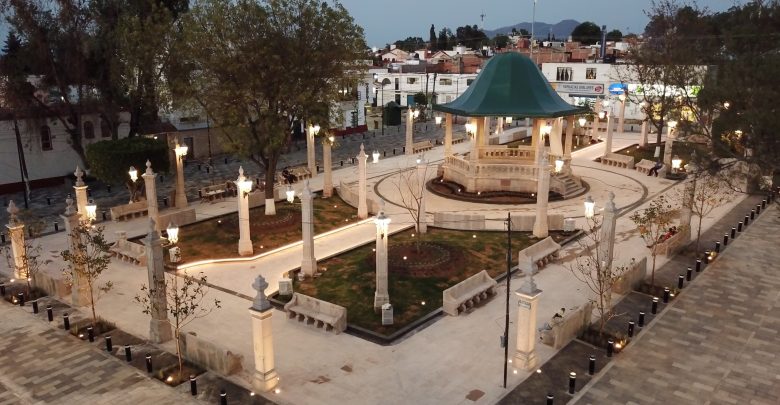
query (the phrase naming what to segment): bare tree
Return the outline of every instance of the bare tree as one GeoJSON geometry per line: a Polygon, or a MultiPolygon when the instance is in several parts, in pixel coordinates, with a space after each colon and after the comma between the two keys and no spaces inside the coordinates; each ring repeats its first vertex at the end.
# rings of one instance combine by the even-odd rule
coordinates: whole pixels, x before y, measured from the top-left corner
{"type": "Polygon", "coordinates": [[[97,323],[97,317],[95,307],[96,303],[101,296],[109,291],[113,285],[110,280],[101,285],[98,280],[110,263],[111,259],[110,244],[104,237],[104,227],[96,227],[86,223],[81,223],[71,231],[70,238],[72,242],[71,249],[64,250],[60,254],[64,261],[70,264],[70,269],[63,272],[71,284],[75,284],[86,283],[89,303],[92,315],[92,326],[95,327],[97,323]]]}
{"type": "MultiPolygon", "coordinates": [[[[181,333],[183,328],[195,320],[207,316],[215,309],[221,307],[220,300],[214,299],[213,304],[203,302],[209,290],[207,278],[203,273],[199,273],[197,277],[191,277],[185,271],[181,277],[174,274],[166,274],[164,283],[153,283],[157,285],[162,285],[165,290],[164,296],[166,300],[168,312],[173,321],[173,327],[177,353],[179,370],[178,377],[182,379],[183,361],[181,349],[181,333]]],[[[143,308],[143,313],[150,314],[159,304],[154,300],[158,293],[157,288],[142,285],[140,294],[134,297],[135,301],[141,304],[143,308]]]]}
{"type": "Polygon", "coordinates": [[[661,241],[662,237],[668,230],[672,222],[675,211],[663,195],[651,201],[649,206],[645,209],[634,212],[630,218],[636,225],[641,236],[650,250],[652,258],[651,284],[654,288],[654,279],[656,264],[656,257],[659,252],[658,245],[661,241]]]}
{"type": "Polygon", "coordinates": [[[418,251],[422,235],[427,232],[426,227],[421,223],[425,220],[424,193],[426,188],[425,179],[427,178],[429,167],[426,163],[423,170],[421,164],[425,162],[421,158],[417,160],[418,166],[408,169],[399,170],[397,180],[393,183],[401,200],[401,204],[411,216],[415,225],[415,231],[420,236],[416,239],[418,251]]]}
{"type": "Polygon", "coordinates": [[[692,214],[698,216],[698,227],[696,237],[696,252],[699,252],[702,223],[703,218],[708,215],[716,208],[731,201],[734,196],[734,191],[717,176],[706,172],[696,171],[689,175],[689,179],[679,197],[682,201],[684,206],[690,208],[692,214]]]}
{"type": "Polygon", "coordinates": [[[613,266],[614,253],[611,257],[606,257],[608,250],[600,248],[600,244],[608,242],[602,240],[603,236],[599,229],[602,221],[595,218],[586,219],[589,230],[584,237],[577,240],[579,249],[572,263],[567,266],[576,279],[585,284],[596,297],[591,299],[600,316],[599,332],[603,333],[605,324],[616,315],[612,309],[612,292],[616,281],[629,269],[625,266],[613,266]]]}

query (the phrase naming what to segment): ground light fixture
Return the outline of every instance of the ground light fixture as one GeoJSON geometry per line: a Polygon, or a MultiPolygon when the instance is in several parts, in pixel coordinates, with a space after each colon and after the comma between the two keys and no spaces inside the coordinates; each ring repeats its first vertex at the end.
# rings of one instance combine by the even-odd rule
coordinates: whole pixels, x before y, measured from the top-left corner
{"type": "Polygon", "coordinates": [[[586,218],[592,218],[595,214],[595,203],[590,195],[588,196],[587,196],[584,202],[584,214],[586,218]]]}

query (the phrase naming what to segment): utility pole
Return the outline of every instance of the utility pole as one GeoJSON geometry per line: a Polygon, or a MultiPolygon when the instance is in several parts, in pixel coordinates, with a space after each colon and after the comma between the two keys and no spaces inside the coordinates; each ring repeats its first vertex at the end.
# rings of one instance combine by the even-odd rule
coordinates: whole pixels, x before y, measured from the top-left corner
{"type": "Polygon", "coordinates": [[[30,192],[29,179],[24,152],[24,148],[22,142],[17,119],[14,113],[13,118],[17,149],[19,164],[21,181],[24,188],[23,192],[25,209],[29,209],[29,196],[30,192]]]}
{"type": "Polygon", "coordinates": [[[506,388],[507,384],[508,362],[508,355],[509,351],[508,346],[509,321],[510,309],[510,298],[511,266],[512,260],[511,237],[511,212],[507,214],[507,255],[506,294],[505,328],[503,337],[504,355],[503,382],[503,388],[506,388]]]}

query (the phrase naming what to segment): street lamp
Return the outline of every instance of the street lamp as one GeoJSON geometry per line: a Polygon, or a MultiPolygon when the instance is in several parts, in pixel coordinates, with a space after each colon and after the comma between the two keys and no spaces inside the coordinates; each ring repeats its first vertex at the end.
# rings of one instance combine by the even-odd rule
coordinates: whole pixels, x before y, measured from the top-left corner
{"type": "Polygon", "coordinates": [[[293,203],[294,201],[295,196],[295,192],[289,184],[285,193],[287,201],[290,203],[293,203]]]}
{"type": "Polygon", "coordinates": [[[172,220],[168,225],[166,230],[168,242],[172,245],[174,245],[178,242],[179,238],[179,227],[172,220]]]}
{"type": "Polygon", "coordinates": [[[374,221],[380,234],[380,238],[386,238],[388,229],[391,219],[385,215],[384,210],[380,210],[374,221]]]}
{"type": "Polygon", "coordinates": [[[251,191],[253,182],[252,180],[245,177],[243,179],[239,179],[237,182],[238,189],[241,194],[243,198],[246,198],[251,191]]]}
{"type": "Polygon", "coordinates": [[[312,127],[313,132],[315,136],[319,134],[321,128],[320,125],[316,124],[312,127]]]}
{"type": "Polygon", "coordinates": [[[513,118],[510,116],[509,116],[505,118],[505,121],[507,125],[511,125],[513,121],[513,118]]]}
{"type": "Polygon", "coordinates": [[[607,115],[607,111],[605,110],[603,110],[598,113],[598,115],[599,119],[604,119],[607,115]]]}
{"type": "Polygon", "coordinates": [[[476,126],[474,123],[470,122],[469,122],[465,124],[465,129],[467,133],[468,134],[473,137],[475,134],[476,130],[476,126]]]}
{"type": "Polygon", "coordinates": [[[188,146],[184,145],[181,145],[177,143],[174,149],[175,153],[175,154],[179,159],[184,160],[184,158],[187,154],[188,150],[188,146]]]}
{"type": "Polygon", "coordinates": [[[540,130],[542,135],[549,135],[551,132],[552,127],[546,122],[541,126],[540,130]]]}
{"type": "Polygon", "coordinates": [[[589,219],[592,218],[595,214],[595,203],[590,195],[585,199],[584,204],[584,213],[585,217],[589,219]]]}
{"type": "Polygon", "coordinates": [[[420,110],[418,109],[414,109],[411,111],[414,119],[416,119],[418,118],[420,114],[420,110]]]}
{"type": "Polygon", "coordinates": [[[620,94],[618,97],[621,102],[625,102],[626,98],[625,94],[620,94]]]}
{"type": "Polygon", "coordinates": [[[436,125],[440,126],[442,122],[442,118],[441,116],[437,116],[436,115],[435,120],[436,125]]]}
{"type": "Polygon", "coordinates": [[[678,123],[676,120],[671,120],[666,124],[668,125],[670,129],[674,130],[676,127],[678,123]]]}
{"type": "Polygon", "coordinates": [[[378,163],[380,156],[380,152],[376,151],[375,150],[372,154],[373,163],[378,163]]]}
{"type": "Polygon", "coordinates": [[[673,173],[677,173],[681,167],[682,161],[679,157],[675,155],[672,160],[672,169],[673,173]]]}
{"type": "Polygon", "coordinates": [[[726,109],[729,109],[730,105],[730,104],[728,101],[723,103],[723,107],[726,109]]]}
{"type": "Polygon", "coordinates": [[[132,166],[129,169],[128,173],[132,182],[136,182],[138,179],[138,173],[136,169],[132,166]]]}
{"type": "Polygon", "coordinates": [[[88,221],[90,223],[96,220],[96,211],[97,207],[93,199],[90,199],[85,207],[86,211],[86,217],[88,221]]]}
{"type": "Polygon", "coordinates": [[[580,117],[578,120],[580,127],[584,127],[586,125],[587,121],[588,120],[584,117],[580,117]]]}

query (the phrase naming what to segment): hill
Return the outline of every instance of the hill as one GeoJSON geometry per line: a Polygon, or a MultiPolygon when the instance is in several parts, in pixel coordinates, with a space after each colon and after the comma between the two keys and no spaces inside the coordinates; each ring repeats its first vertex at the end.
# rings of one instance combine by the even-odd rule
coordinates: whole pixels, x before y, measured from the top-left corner
{"type": "MultiPolygon", "coordinates": [[[[552,33],[558,40],[565,40],[580,22],[575,20],[567,19],[554,24],[552,24],[536,21],[534,29],[535,38],[546,39],[552,28],[552,33]]],[[[531,32],[531,22],[522,22],[517,24],[498,28],[494,30],[484,30],[485,34],[490,38],[494,37],[497,34],[507,34],[514,28],[519,31],[521,29],[525,29],[529,32],[531,32]]]]}

